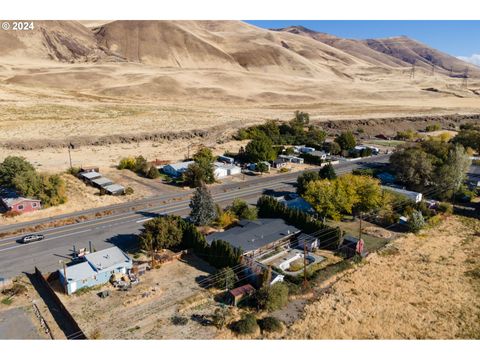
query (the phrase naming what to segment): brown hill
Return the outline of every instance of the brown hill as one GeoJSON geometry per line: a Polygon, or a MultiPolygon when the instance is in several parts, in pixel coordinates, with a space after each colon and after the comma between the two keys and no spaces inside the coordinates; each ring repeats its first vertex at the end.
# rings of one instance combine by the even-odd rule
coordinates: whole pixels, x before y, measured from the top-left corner
{"type": "Polygon", "coordinates": [[[434,66],[436,71],[456,77],[462,77],[466,68],[469,68],[469,76],[474,77],[480,77],[480,68],[465,62],[455,57],[432,48],[422,43],[404,36],[394,37],[383,39],[369,39],[363,40],[345,39],[328,34],[311,30],[301,26],[293,26],[280,29],[275,29],[275,31],[292,33],[298,35],[309,37],[343,51],[367,62],[373,65],[392,67],[410,67],[414,64],[430,72],[434,66]]]}
{"type": "Polygon", "coordinates": [[[383,39],[367,39],[362,42],[374,50],[401,60],[406,63],[411,64],[425,68],[430,69],[434,66],[438,70],[448,73],[451,71],[453,76],[462,76],[467,66],[471,76],[480,77],[480,68],[465,62],[455,57],[432,48],[420,42],[401,35],[400,37],[395,37],[383,39]]]}
{"type": "MultiPolygon", "coordinates": [[[[13,140],[23,142],[26,136],[41,140],[55,138],[118,135],[199,129],[228,124],[228,128],[272,118],[289,119],[293,111],[300,109],[310,113],[313,120],[385,117],[432,114],[480,113],[480,81],[473,77],[464,88],[461,79],[452,78],[444,71],[431,76],[427,63],[417,71],[414,80],[409,76],[410,64],[390,54],[375,50],[365,42],[342,39],[304,29],[277,31],[263,29],[238,21],[117,21],[107,22],[35,21],[35,31],[0,31],[0,143],[13,140]]],[[[412,58],[424,53],[408,43],[412,58]]]]}

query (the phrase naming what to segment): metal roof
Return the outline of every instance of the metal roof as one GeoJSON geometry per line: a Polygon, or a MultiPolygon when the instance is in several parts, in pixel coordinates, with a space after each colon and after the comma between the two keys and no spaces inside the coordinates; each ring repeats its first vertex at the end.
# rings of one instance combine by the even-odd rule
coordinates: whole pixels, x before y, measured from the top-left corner
{"type": "Polygon", "coordinates": [[[233,164],[229,164],[220,162],[214,162],[214,166],[217,168],[226,169],[224,170],[235,169],[239,169],[241,168],[233,164]]]}
{"type": "Polygon", "coordinates": [[[246,284],[246,285],[241,286],[233,289],[229,291],[231,295],[235,297],[243,295],[247,295],[253,292],[255,292],[255,288],[251,285],[250,284],[246,284]]]}
{"type": "Polygon", "coordinates": [[[103,177],[102,176],[101,174],[95,171],[91,171],[89,172],[83,172],[79,174],[82,177],[86,179],[91,180],[99,178],[103,177]]]}
{"type": "Polygon", "coordinates": [[[108,185],[112,185],[113,183],[113,181],[105,177],[99,177],[101,178],[97,178],[90,181],[93,181],[91,182],[101,187],[107,186],[108,185]]]}
{"type": "Polygon", "coordinates": [[[276,219],[262,218],[255,221],[245,220],[240,221],[238,225],[223,232],[219,232],[208,235],[206,239],[209,244],[216,240],[223,240],[229,243],[236,248],[240,248],[245,252],[249,252],[265,246],[271,243],[282,239],[286,237],[300,232],[300,230],[293,226],[289,225],[282,219],[276,219]]]}
{"type": "MultiPolygon", "coordinates": [[[[66,267],[67,278],[67,282],[74,282],[86,279],[91,278],[97,274],[90,264],[86,261],[73,265],[66,267]]],[[[58,271],[65,277],[63,268],[58,271]]]]}
{"type": "Polygon", "coordinates": [[[118,191],[123,191],[125,190],[124,186],[117,184],[110,184],[112,185],[107,185],[103,187],[106,191],[113,193],[120,192],[118,191]]]}
{"type": "Polygon", "coordinates": [[[194,163],[194,161],[184,161],[186,162],[182,162],[171,164],[165,165],[165,167],[169,167],[176,171],[183,171],[187,169],[189,165],[194,163]]]}
{"type": "Polygon", "coordinates": [[[130,258],[122,251],[117,247],[113,247],[103,250],[99,251],[88,254],[85,257],[86,259],[96,271],[101,271],[109,268],[113,268],[126,265],[131,262],[130,258]]]}

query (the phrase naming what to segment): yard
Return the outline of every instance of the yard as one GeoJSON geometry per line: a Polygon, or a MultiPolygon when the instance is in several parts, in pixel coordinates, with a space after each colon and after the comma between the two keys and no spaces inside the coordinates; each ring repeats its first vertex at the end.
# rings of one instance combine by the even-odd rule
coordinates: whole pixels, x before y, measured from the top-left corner
{"type": "Polygon", "coordinates": [[[191,319],[192,315],[211,315],[218,305],[208,291],[202,289],[197,282],[210,274],[214,269],[200,259],[193,255],[187,255],[185,258],[161,265],[159,269],[152,270],[140,277],[140,283],[128,291],[120,291],[115,289],[109,284],[76,295],[68,296],[64,294],[60,295],[66,306],[89,338],[114,339],[207,339],[216,337],[216,328],[212,326],[203,326],[197,321],[191,319]],[[189,320],[185,325],[174,325],[171,320],[176,314],[189,320]],[[109,290],[109,296],[102,299],[97,294],[103,290],[109,290]]]}

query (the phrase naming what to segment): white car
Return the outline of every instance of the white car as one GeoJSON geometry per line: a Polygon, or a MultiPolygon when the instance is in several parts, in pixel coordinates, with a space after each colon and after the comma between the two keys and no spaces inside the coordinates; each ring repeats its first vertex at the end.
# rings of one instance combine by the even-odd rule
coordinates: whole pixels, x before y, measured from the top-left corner
{"type": "Polygon", "coordinates": [[[23,237],[20,242],[25,244],[42,240],[44,239],[44,235],[40,234],[34,234],[32,235],[28,235],[23,237]]]}

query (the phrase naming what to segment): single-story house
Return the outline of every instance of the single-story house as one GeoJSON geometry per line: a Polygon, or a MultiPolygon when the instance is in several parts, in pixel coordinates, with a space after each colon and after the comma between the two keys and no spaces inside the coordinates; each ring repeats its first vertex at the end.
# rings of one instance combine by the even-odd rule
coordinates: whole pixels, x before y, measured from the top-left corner
{"type": "Polygon", "coordinates": [[[127,274],[133,265],[131,259],[122,251],[117,247],[112,247],[96,252],[90,253],[84,256],[85,261],[67,267],[65,272],[63,268],[58,270],[60,281],[66,289],[67,294],[71,294],[82,288],[100,285],[107,283],[113,274],[127,274]]]}
{"type": "Polygon", "coordinates": [[[288,166],[288,162],[285,159],[281,158],[276,158],[272,163],[273,167],[277,169],[279,169],[284,168],[288,166]]]}
{"type": "Polygon", "coordinates": [[[255,220],[241,220],[238,225],[222,232],[217,232],[210,234],[205,238],[210,245],[215,240],[224,240],[234,247],[242,249],[244,255],[247,254],[254,256],[265,249],[273,248],[285,240],[293,237],[301,232],[298,228],[287,224],[283,219],[263,218],[255,220]]]}
{"type": "Polygon", "coordinates": [[[285,205],[289,208],[294,209],[296,209],[306,213],[312,214],[316,213],[310,203],[309,203],[301,197],[296,194],[289,194],[291,195],[276,197],[276,200],[285,205]]]}
{"type": "Polygon", "coordinates": [[[316,150],[309,153],[312,157],[313,156],[320,158],[322,160],[326,160],[328,155],[325,151],[316,151],[316,150]]]}
{"type": "Polygon", "coordinates": [[[248,284],[241,286],[231,290],[227,293],[227,303],[231,305],[236,306],[245,299],[255,293],[255,289],[252,285],[248,284]]]}
{"type": "Polygon", "coordinates": [[[236,175],[241,173],[241,168],[238,166],[229,163],[215,162],[214,163],[214,172],[215,178],[220,179],[229,176],[236,175]]]}
{"type": "Polygon", "coordinates": [[[383,189],[397,193],[404,196],[408,198],[416,203],[421,202],[423,197],[422,193],[417,192],[404,189],[391,186],[382,186],[383,189]]]}
{"type": "Polygon", "coordinates": [[[162,171],[166,174],[172,177],[178,178],[179,177],[189,168],[187,167],[195,162],[193,161],[183,161],[185,162],[173,163],[175,164],[170,164],[163,166],[162,171]]]}
{"type": "Polygon", "coordinates": [[[234,164],[234,158],[222,155],[220,157],[219,155],[217,159],[220,163],[221,162],[229,164],[234,164]]]}
{"type": "Polygon", "coordinates": [[[0,210],[7,211],[13,211],[21,213],[35,211],[41,209],[41,201],[37,199],[27,198],[19,195],[15,190],[11,189],[0,189],[0,210]]]}
{"type": "Polygon", "coordinates": [[[294,146],[294,151],[298,153],[310,153],[316,150],[316,149],[312,147],[308,147],[303,145],[297,145],[299,146],[294,146]]]}
{"type": "Polygon", "coordinates": [[[279,158],[285,159],[287,161],[293,163],[297,163],[302,164],[304,163],[304,159],[302,158],[290,155],[279,155],[279,158]]]}

